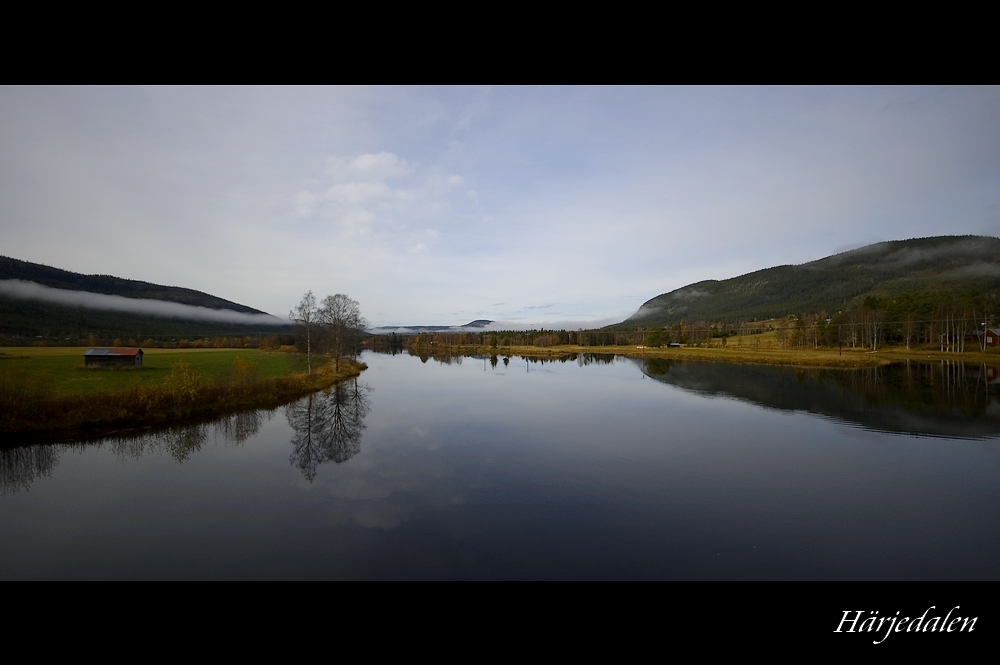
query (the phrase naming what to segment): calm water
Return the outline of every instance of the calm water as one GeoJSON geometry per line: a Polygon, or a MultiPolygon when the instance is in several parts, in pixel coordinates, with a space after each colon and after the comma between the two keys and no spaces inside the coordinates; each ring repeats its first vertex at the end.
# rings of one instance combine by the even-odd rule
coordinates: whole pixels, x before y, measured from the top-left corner
{"type": "Polygon", "coordinates": [[[243,414],[215,423],[99,442],[0,448],[0,578],[521,578],[804,579],[1000,579],[1000,385],[985,367],[910,364],[855,373],[585,356],[566,363],[474,358],[435,360],[366,353],[363,378],[274,411],[243,414]]]}

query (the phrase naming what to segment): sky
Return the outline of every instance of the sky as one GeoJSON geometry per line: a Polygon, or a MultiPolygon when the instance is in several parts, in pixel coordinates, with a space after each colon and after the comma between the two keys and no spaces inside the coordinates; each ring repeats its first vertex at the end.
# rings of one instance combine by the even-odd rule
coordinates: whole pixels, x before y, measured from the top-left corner
{"type": "Polygon", "coordinates": [[[258,88],[0,87],[0,255],[66,269],[196,289],[286,318],[308,289],[318,297],[347,293],[372,325],[455,325],[486,318],[519,327],[577,328],[622,321],[652,297],[703,279],[724,279],[776,265],[802,263],[873,242],[937,235],[1000,235],[1000,88],[546,87],[258,88]]]}

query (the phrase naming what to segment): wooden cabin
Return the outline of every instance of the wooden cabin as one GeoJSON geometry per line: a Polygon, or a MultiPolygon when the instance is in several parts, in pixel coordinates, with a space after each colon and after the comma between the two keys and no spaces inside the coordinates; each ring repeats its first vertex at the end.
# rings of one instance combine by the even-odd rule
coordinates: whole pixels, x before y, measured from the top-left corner
{"type": "Polygon", "coordinates": [[[1000,346],[1000,328],[994,328],[985,330],[985,347],[995,347],[1000,346]]]}
{"type": "Polygon", "coordinates": [[[981,332],[977,330],[973,334],[977,339],[979,345],[987,348],[1000,346],[1000,328],[988,328],[981,332]]]}
{"type": "Polygon", "coordinates": [[[130,367],[142,367],[143,350],[136,348],[117,348],[89,348],[84,353],[85,367],[109,367],[113,368],[130,367]]]}

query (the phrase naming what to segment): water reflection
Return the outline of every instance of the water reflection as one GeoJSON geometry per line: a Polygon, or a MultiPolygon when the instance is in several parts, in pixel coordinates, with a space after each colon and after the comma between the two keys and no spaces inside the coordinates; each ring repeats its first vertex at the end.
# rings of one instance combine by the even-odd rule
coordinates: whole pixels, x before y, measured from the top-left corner
{"type": "MultiPolygon", "coordinates": [[[[73,443],[37,444],[0,448],[0,496],[27,490],[36,479],[50,476],[63,454],[72,449],[110,449],[118,461],[134,460],[151,453],[168,453],[177,463],[184,463],[207,444],[220,442],[229,445],[240,445],[256,436],[275,412],[264,410],[250,410],[213,421],[152,430],[130,431],[111,435],[96,443],[73,443]]],[[[310,482],[314,479],[319,465],[331,461],[339,464],[348,460],[359,452],[364,420],[370,410],[369,386],[355,379],[316,393],[284,407],[286,418],[293,431],[291,461],[310,482]]]]}
{"type": "Polygon", "coordinates": [[[274,412],[265,410],[254,410],[236,414],[210,422],[178,426],[154,430],[130,431],[111,435],[96,443],[73,443],[39,444],[0,448],[0,495],[26,491],[35,480],[50,476],[62,456],[70,451],[109,449],[118,461],[137,459],[146,454],[165,452],[181,464],[210,442],[222,442],[229,445],[239,445],[255,436],[274,412]]]}
{"type": "MultiPolygon", "coordinates": [[[[502,358],[504,365],[508,366],[514,354],[504,353],[502,348],[498,348],[494,353],[488,355],[464,352],[458,352],[446,347],[438,348],[430,345],[430,347],[406,348],[405,352],[412,357],[418,357],[424,364],[430,359],[444,365],[461,365],[464,358],[473,358],[479,360],[488,360],[492,367],[496,368],[502,358]]],[[[561,363],[574,362],[581,366],[608,364],[625,361],[625,357],[607,353],[574,353],[552,352],[550,356],[527,357],[521,357],[526,363],[543,365],[556,362],[561,363]]],[[[393,348],[376,346],[368,351],[376,354],[393,356],[402,354],[404,350],[393,348]]]]}
{"type": "Polygon", "coordinates": [[[325,390],[311,395],[285,407],[286,417],[294,432],[292,440],[293,451],[290,456],[290,462],[300,470],[305,478],[311,482],[315,478],[318,466],[331,461],[340,464],[350,459],[359,452],[362,432],[365,427],[364,420],[371,408],[368,398],[371,388],[356,379],[350,382],[343,382],[325,390]]]}
{"type": "Polygon", "coordinates": [[[907,361],[876,368],[852,370],[831,370],[689,362],[666,359],[631,359],[648,376],[658,381],[701,394],[727,396],[771,408],[790,411],[804,411],[856,424],[869,429],[888,432],[959,438],[986,438],[1000,435],[1000,379],[995,368],[958,362],[919,363],[907,361]]]}
{"type": "Polygon", "coordinates": [[[603,354],[535,360],[489,353],[459,364],[429,366],[410,356],[366,355],[370,385],[350,382],[277,411],[243,413],[212,423],[114,437],[97,442],[0,449],[0,490],[15,493],[0,500],[0,570],[5,578],[550,579],[997,579],[1000,538],[995,507],[1000,504],[1000,438],[970,442],[891,435],[833,424],[827,419],[896,431],[924,431],[931,426],[980,435],[997,431],[997,377],[975,366],[913,364],[872,371],[829,371],[630,359],[603,354]]]}
{"type": "Polygon", "coordinates": [[[0,449],[0,496],[27,490],[36,479],[50,476],[53,469],[58,463],[63,446],[43,445],[35,445],[12,448],[0,449]]]}

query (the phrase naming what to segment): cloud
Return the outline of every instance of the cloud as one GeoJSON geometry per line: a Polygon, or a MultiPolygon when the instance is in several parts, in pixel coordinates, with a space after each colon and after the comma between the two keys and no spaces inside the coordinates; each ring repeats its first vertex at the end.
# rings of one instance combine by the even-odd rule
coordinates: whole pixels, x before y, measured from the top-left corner
{"type": "Polygon", "coordinates": [[[344,179],[348,178],[374,182],[405,178],[413,174],[413,169],[409,164],[394,153],[386,152],[382,152],[375,154],[363,154],[353,157],[330,157],[327,161],[327,174],[336,179],[344,179]]]}
{"type": "Polygon", "coordinates": [[[660,307],[653,305],[643,305],[632,315],[627,320],[640,319],[656,315],[661,311],[660,307]]]}
{"type": "Polygon", "coordinates": [[[390,197],[391,189],[385,183],[349,182],[331,186],[326,192],[326,199],[345,205],[359,205],[375,200],[390,197]]]}
{"type": "Polygon", "coordinates": [[[303,216],[308,216],[312,214],[314,205],[322,198],[310,192],[302,192],[292,198],[296,214],[303,216]]]}
{"type": "Polygon", "coordinates": [[[32,282],[17,280],[0,280],[0,295],[18,299],[40,300],[61,305],[111,311],[127,312],[165,318],[189,320],[222,322],[239,324],[272,326],[277,325],[287,325],[286,321],[277,318],[268,314],[249,314],[221,309],[214,309],[161,300],[125,298],[121,296],[52,288],[32,282]]]}
{"type": "Polygon", "coordinates": [[[690,300],[711,296],[710,291],[701,290],[694,288],[688,288],[684,289],[678,290],[672,294],[673,299],[690,300]]]}
{"type": "Polygon", "coordinates": [[[412,254],[420,253],[429,251],[427,246],[423,243],[419,243],[414,247],[413,247],[408,251],[412,254]]]}

